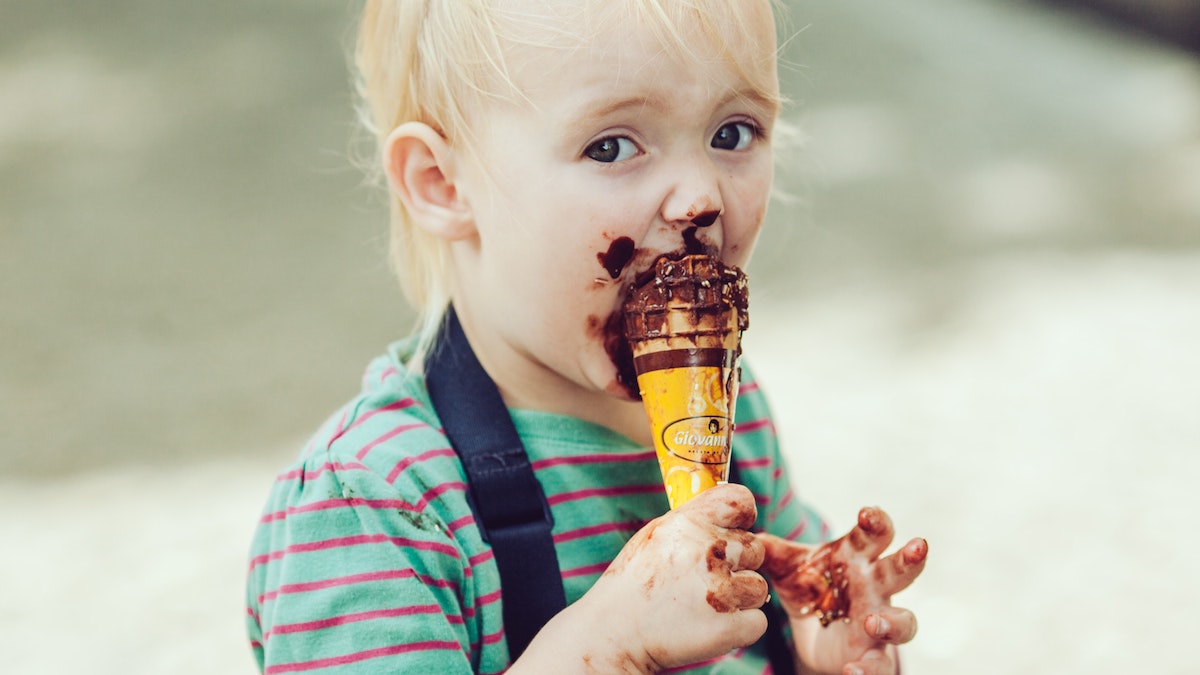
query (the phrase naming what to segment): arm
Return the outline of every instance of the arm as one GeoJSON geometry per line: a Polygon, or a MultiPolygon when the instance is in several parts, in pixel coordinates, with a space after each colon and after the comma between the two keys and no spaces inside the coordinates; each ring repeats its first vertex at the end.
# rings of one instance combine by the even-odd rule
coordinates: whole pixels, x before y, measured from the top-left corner
{"type": "Polygon", "coordinates": [[[508,673],[654,673],[663,669],[698,662],[755,642],[766,628],[766,618],[759,609],[767,597],[766,581],[756,571],[763,559],[763,544],[747,531],[757,514],[752,494],[742,486],[726,485],[711,489],[685,505],[649,523],[632,538],[590,591],[546,625],[508,673]]]}
{"type": "Polygon", "coordinates": [[[892,541],[895,531],[886,513],[876,508],[861,509],[857,525],[844,537],[820,546],[800,544],[768,535],[759,535],[765,546],[765,561],[762,567],[790,618],[801,673],[890,675],[899,671],[895,647],[914,638],[917,620],[910,611],[890,606],[890,597],[910,585],[924,567],[929,545],[922,539],[913,539],[894,554],[881,557],[892,541]]]}

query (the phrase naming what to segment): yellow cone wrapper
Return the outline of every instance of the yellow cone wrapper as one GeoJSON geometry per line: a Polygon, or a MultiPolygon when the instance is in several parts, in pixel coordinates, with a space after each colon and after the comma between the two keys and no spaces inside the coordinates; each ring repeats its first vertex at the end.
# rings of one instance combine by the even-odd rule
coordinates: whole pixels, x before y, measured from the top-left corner
{"type": "Polygon", "coordinates": [[[652,276],[635,287],[624,305],[626,337],[630,340],[639,390],[646,410],[670,506],[675,509],[703,491],[727,480],[739,373],[740,335],[748,325],[748,297],[746,276],[740,270],[709,256],[694,255],[675,260],[663,258],[656,262],[652,276]]]}

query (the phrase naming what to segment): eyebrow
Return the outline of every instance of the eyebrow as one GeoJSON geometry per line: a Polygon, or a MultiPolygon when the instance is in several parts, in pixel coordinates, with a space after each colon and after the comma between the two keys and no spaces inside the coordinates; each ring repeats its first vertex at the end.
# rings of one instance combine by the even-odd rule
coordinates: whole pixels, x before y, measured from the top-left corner
{"type": "Polygon", "coordinates": [[[721,100],[717,107],[721,108],[736,100],[745,100],[757,107],[762,108],[762,112],[774,116],[778,115],[781,109],[781,101],[779,96],[771,96],[762,92],[756,88],[746,88],[729,92],[721,100]]]}
{"type": "Polygon", "coordinates": [[[631,109],[648,109],[660,113],[665,112],[668,106],[663,102],[647,96],[638,95],[619,99],[606,103],[598,108],[586,111],[581,117],[579,121],[584,124],[602,119],[616,113],[631,109]]]}
{"type": "MultiPolygon", "coordinates": [[[[631,109],[648,109],[661,114],[671,107],[668,103],[655,97],[636,95],[610,101],[597,108],[588,110],[578,118],[576,125],[583,126],[619,112],[631,109]]],[[[745,100],[757,107],[763,108],[763,112],[772,116],[778,114],[780,107],[779,101],[753,88],[728,91],[715,105],[713,109],[720,109],[737,100],[745,100]]]]}

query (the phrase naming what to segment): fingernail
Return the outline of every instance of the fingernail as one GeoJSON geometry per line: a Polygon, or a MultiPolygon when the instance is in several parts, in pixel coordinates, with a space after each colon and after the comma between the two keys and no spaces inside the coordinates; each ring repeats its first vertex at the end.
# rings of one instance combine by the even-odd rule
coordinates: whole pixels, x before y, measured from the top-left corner
{"type": "Polygon", "coordinates": [[[875,637],[882,638],[886,636],[890,629],[890,625],[886,620],[879,616],[875,616],[875,637]]]}
{"type": "Polygon", "coordinates": [[[864,675],[864,671],[859,667],[851,667],[846,675],[864,675]]]}

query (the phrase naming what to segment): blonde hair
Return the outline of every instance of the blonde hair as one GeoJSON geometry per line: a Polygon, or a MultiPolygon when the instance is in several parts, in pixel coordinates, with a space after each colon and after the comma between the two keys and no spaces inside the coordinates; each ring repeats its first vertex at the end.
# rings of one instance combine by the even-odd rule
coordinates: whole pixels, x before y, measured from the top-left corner
{"type": "MultiPolygon", "coordinates": [[[[508,45],[531,44],[531,35],[553,35],[552,43],[568,49],[600,33],[607,23],[595,20],[601,10],[618,12],[609,16],[652,31],[667,51],[687,60],[718,59],[733,63],[762,96],[778,97],[777,80],[767,81],[760,73],[775,71],[742,63],[756,46],[754,27],[746,17],[744,0],[584,0],[581,15],[569,23],[555,20],[567,3],[546,0],[543,16],[515,10],[507,0],[367,0],[362,15],[355,54],[361,124],[375,138],[374,178],[382,179],[382,153],[387,136],[399,125],[412,121],[425,123],[443,135],[452,146],[472,150],[472,114],[493,99],[521,100],[521,93],[508,75],[504,49],[508,45]],[[695,26],[707,40],[699,48],[681,31],[684,26],[695,26]],[[717,54],[696,51],[716,46],[717,54]]],[[[418,313],[418,359],[433,341],[450,298],[448,245],[413,224],[402,202],[392,193],[389,198],[391,224],[390,262],[410,303],[418,313]]],[[[773,7],[779,0],[764,0],[773,7]]],[[[773,51],[764,56],[776,59],[773,51]]]]}

